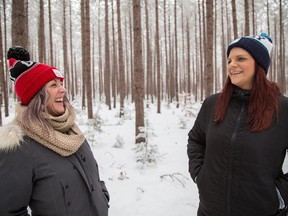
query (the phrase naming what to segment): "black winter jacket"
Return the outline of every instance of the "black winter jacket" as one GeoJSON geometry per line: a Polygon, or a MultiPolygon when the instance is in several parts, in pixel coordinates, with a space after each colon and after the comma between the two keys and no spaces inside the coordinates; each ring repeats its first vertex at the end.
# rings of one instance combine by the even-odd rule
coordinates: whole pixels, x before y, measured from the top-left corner
{"type": "Polygon", "coordinates": [[[280,107],[278,122],[275,117],[270,128],[260,132],[250,132],[246,124],[247,114],[247,107],[249,96],[242,92],[233,95],[229,106],[222,123],[218,124],[213,123],[215,103],[219,94],[212,95],[205,100],[196,119],[193,127],[188,134],[188,147],[187,151],[189,159],[189,171],[193,180],[196,181],[199,191],[199,196],[200,202],[198,211],[198,215],[203,216],[270,216],[275,214],[279,208],[279,197],[277,194],[277,187],[286,204],[288,204],[288,175],[283,175],[282,166],[288,146],[288,99],[283,96],[279,97],[280,107]]]}
{"type": "Polygon", "coordinates": [[[32,216],[107,216],[109,195],[104,182],[100,180],[97,162],[94,159],[93,154],[87,141],[83,143],[77,152],[72,155],[67,157],[63,157],[26,136],[23,136],[20,128],[14,124],[0,127],[0,216],[28,216],[27,206],[32,210],[32,216]]]}

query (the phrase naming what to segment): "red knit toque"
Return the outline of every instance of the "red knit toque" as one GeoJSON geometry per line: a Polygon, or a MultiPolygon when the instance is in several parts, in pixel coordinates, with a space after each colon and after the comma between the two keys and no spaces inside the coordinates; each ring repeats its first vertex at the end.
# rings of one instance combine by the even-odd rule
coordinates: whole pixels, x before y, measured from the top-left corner
{"type": "Polygon", "coordinates": [[[62,81],[64,78],[60,71],[53,67],[45,64],[29,61],[20,61],[13,58],[8,59],[10,75],[10,79],[15,82],[15,91],[18,97],[23,105],[27,106],[31,100],[42,87],[47,83],[52,80],[56,78],[62,81]]]}

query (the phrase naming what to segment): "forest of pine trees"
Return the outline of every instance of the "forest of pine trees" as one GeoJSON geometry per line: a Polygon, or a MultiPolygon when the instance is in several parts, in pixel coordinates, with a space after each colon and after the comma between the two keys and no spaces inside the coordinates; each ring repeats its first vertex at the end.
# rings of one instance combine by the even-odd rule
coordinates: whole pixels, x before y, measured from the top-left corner
{"type": "Polygon", "coordinates": [[[30,51],[32,60],[52,65],[64,72],[65,78],[65,86],[68,90],[70,101],[79,95],[82,99],[82,108],[87,108],[88,118],[93,118],[93,104],[101,102],[105,103],[110,109],[117,108],[122,116],[126,101],[135,103],[136,117],[136,130],[144,124],[144,112],[143,107],[153,103],[157,104],[157,112],[161,114],[161,105],[162,101],[179,103],[179,97],[191,97],[196,101],[200,101],[210,94],[220,91],[226,76],[226,46],[234,39],[243,35],[255,35],[261,32],[266,32],[272,38],[274,45],[272,57],[272,62],[268,75],[270,79],[278,82],[283,93],[287,94],[286,80],[288,64],[288,0],[144,0],[0,0],[0,102],[5,116],[9,116],[9,98],[15,97],[9,77],[6,61],[6,51],[13,45],[21,45],[30,51]]]}

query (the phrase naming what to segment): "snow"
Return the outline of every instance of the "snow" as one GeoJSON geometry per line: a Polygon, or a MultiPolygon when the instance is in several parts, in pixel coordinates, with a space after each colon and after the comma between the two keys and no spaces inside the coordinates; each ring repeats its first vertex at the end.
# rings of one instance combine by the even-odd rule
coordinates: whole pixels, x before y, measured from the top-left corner
{"type": "MultiPolygon", "coordinates": [[[[150,130],[155,136],[149,139],[150,144],[156,145],[158,149],[157,163],[147,164],[136,163],[135,140],[135,113],[133,105],[129,106],[127,114],[129,118],[121,122],[118,116],[118,110],[114,109],[108,111],[108,107],[101,105],[98,109],[98,115],[104,120],[104,124],[101,126],[102,132],[95,135],[96,140],[91,146],[95,157],[99,165],[101,179],[104,180],[111,196],[110,204],[109,215],[126,216],[157,216],[161,215],[170,216],[179,216],[196,215],[198,204],[198,191],[188,172],[188,159],[186,151],[187,147],[187,135],[194,122],[195,117],[185,117],[185,111],[180,108],[176,108],[173,103],[169,107],[164,105],[161,109],[161,114],[157,114],[155,105],[150,105],[149,109],[145,108],[145,115],[146,123],[148,120],[150,130]],[[118,136],[123,139],[123,148],[118,148],[114,147],[118,136]],[[188,128],[181,127],[184,121],[188,128]]],[[[82,130],[85,130],[85,125],[82,125],[82,130]]]]}
{"type": "MultiPolygon", "coordinates": [[[[148,163],[144,164],[136,162],[135,141],[135,114],[134,105],[126,105],[125,112],[125,118],[119,119],[119,109],[108,110],[105,105],[101,104],[94,108],[94,112],[99,116],[101,121],[101,132],[88,124],[86,111],[81,110],[78,104],[74,103],[77,113],[77,123],[88,139],[92,139],[90,143],[93,153],[98,163],[101,179],[105,181],[107,187],[110,194],[110,203],[109,216],[117,216],[185,216],[189,215],[193,216],[197,216],[198,201],[198,190],[196,185],[192,180],[188,172],[188,159],[186,151],[187,147],[187,134],[194,124],[195,118],[200,108],[201,104],[196,102],[191,108],[176,108],[174,104],[162,104],[161,110],[161,114],[157,114],[155,105],[150,105],[150,108],[145,108],[145,121],[149,126],[148,130],[151,135],[148,140],[149,144],[157,146],[158,150],[157,158],[157,163],[148,163]]],[[[4,118],[4,124],[12,120],[14,115],[10,115],[8,118],[4,118]]],[[[284,166],[284,171],[288,171],[288,163],[286,159],[284,166]]]]}
{"type": "MultiPolygon", "coordinates": [[[[128,114],[132,117],[119,124],[118,111],[114,110],[109,111],[105,106],[99,109],[99,114],[105,121],[102,127],[103,133],[97,134],[97,138],[96,142],[92,147],[95,157],[99,164],[101,178],[105,181],[111,196],[109,215],[114,216],[175,216],[196,216],[199,201],[197,187],[192,180],[188,172],[188,159],[186,151],[187,147],[187,134],[194,124],[195,118],[200,108],[201,104],[196,102],[190,110],[194,113],[194,117],[184,115],[188,112],[182,108],[175,108],[175,104],[171,104],[170,107],[163,105],[161,109],[161,114],[156,114],[156,107],[152,105],[150,109],[145,109],[145,115],[150,125],[151,129],[156,136],[148,141],[158,146],[160,156],[156,164],[142,166],[136,163],[136,154],[134,149],[135,129],[134,107],[130,106],[128,114]],[[117,137],[122,137],[124,142],[123,148],[114,148],[117,137]],[[184,121],[186,124],[186,128],[181,127],[184,121]]],[[[288,169],[288,163],[286,159],[283,168],[286,173],[288,169]]]]}

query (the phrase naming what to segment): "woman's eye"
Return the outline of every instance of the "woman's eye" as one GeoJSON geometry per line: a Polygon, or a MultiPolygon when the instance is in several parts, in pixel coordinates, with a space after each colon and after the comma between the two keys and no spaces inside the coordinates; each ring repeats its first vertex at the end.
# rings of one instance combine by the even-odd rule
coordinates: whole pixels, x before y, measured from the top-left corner
{"type": "Polygon", "coordinates": [[[242,57],[239,57],[238,60],[240,61],[244,61],[246,59],[242,57]]]}

